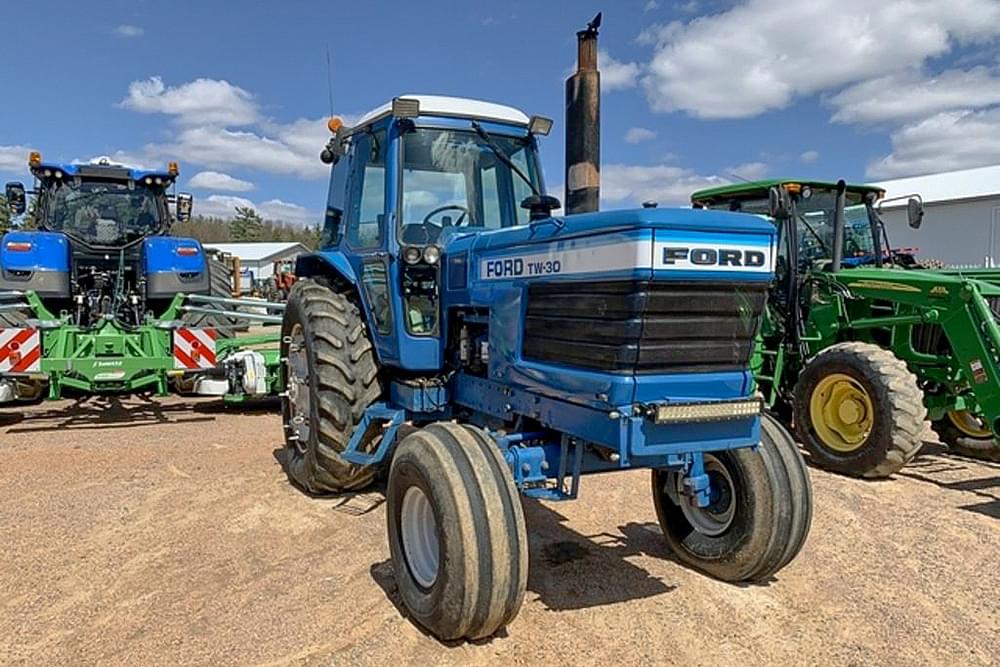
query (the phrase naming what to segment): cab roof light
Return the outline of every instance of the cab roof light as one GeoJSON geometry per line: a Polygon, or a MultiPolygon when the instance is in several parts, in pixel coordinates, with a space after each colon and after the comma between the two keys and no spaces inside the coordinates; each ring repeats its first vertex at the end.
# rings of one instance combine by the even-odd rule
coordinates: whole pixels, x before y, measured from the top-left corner
{"type": "Polygon", "coordinates": [[[179,175],[179,166],[178,162],[174,161],[170,161],[168,164],[168,172],[171,176],[175,176],[179,175]]]}
{"type": "Polygon", "coordinates": [[[398,118],[417,118],[420,114],[420,104],[418,99],[397,97],[392,99],[392,115],[398,118]]]}
{"type": "Polygon", "coordinates": [[[331,116],[328,120],[327,127],[331,134],[336,135],[339,130],[344,127],[344,121],[340,117],[336,116],[331,116]]]}
{"type": "Polygon", "coordinates": [[[791,194],[799,194],[802,189],[802,185],[798,183],[785,183],[784,186],[785,190],[791,194]]]}
{"type": "Polygon", "coordinates": [[[40,165],[42,161],[42,154],[38,151],[30,151],[28,161],[30,167],[35,167],[40,165]]]}
{"type": "Polygon", "coordinates": [[[550,132],[553,126],[553,120],[542,116],[534,115],[530,119],[528,128],[530,133],[542,136],[547,136],[550,132]]]}

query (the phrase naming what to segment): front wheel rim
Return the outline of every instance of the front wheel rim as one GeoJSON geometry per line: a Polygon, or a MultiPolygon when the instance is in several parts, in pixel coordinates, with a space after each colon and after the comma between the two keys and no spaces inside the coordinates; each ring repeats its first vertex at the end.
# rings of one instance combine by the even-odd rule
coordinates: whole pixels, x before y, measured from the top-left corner
{"type": "Polygon", "coordinates": [[[874,426],[875,412],[873,402],[866,388],[858,380],[844,373],[833,373],[822,378],[817,384],[810,397],[809,405],[810,419],[814,430],[824,445],[838,452],[851,453],[861,448],[869,437],[874,426]]]}
{"type": "Polygon", "coordinates": [[[947,416],[952,425],[964,435],[976,439],[987,439],[992,438],[993,434],[983,418],[967,410],[956,410],[947,412],[947,416]]]}
{"type": "Polygon", "coordinates": [[[424,588],[431,588],[437,579],[440,559],[440,554],[437,525],[432,506],[424,491],[416,486],[411,486],[404,493],[400,514],[400,529],[403,551],[409,571],[418,584],[424,588]]]}
{"type": "Polygon", "coordinates": [[[735,484],[728,468],[714,455],[704,454],[704,469],[710,480],[710,504],[706,507],[696,507],[683,493],[683,476],[675,473],[675,480],[681,511],[691,527],[699,533],[711,537],[716,537],[726,532],[732,524],[736,511],[737,498],[735,484]]]}

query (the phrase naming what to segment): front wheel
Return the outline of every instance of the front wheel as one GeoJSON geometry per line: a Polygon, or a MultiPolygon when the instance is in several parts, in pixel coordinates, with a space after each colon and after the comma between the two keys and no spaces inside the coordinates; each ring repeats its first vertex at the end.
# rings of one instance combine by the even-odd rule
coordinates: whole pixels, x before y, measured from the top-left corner
{"type": "Polygon", "coordinates": [[[794,388],[793,417],[799,439],[808,452],[811,462],[821,468],[848,475],[867,478],[883,478],[895,473],[914,457],[921,447],[926,424],[926,410],[917,380],[902,361],[889,351],[868,343],[849,342],[829,346],[808,362],[799,377],[794,388]]]}
{"type": "Polygon", "coordinates": [[[812,507],[811,485],[804,461],[789,433],[772,416],[762,418],[761,441],[756,449],[747,448],[704,453],[705,469],[711,484],[711,504],[704,508],[695,507],[684,494],[681,475],[672,470],[654,470],[652,476],[653,499],[659,523],[670,548],[682,562],[719,579],[732,582],[767,580],[792,560],[802,548],[811,525],[812,507]]]}
{"type": "Polygon", "coordinates": [[[984,418],[966,410],[955,410],[947,413],[944,418],[935,423],[935,429],[942,441],[948,446],[949,450],[959,455],[992,462],[1000,462],[1000,442],[994,436],[984,418]]]}
{"type": "Polygon", "coordinates": [[[402,599],[414,620],[442,640],[487,638],[508,624],[517,615],[525,595],[528,567],[527,539],[522,507],[509,470],[494,441],[478,429],[452,423],[436,423],[408,435],[399,443],[392,460],[387,487],[388,539],[395,576],[402,599]]]}

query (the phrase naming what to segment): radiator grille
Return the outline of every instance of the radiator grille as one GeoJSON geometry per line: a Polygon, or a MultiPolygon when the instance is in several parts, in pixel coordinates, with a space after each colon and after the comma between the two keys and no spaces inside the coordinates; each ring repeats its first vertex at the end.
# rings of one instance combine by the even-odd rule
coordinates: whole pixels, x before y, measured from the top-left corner
{"type": "Polygon", "coordinates": [[[618,282],[572,282],[536,283],[529,286],[523,350],[526,359],[610,372],[639,373],[710,371],[741,369],[747,366],[766,297],[767,284],[727,283],[694,283],[655,281],[622,281],[618,282]]]}

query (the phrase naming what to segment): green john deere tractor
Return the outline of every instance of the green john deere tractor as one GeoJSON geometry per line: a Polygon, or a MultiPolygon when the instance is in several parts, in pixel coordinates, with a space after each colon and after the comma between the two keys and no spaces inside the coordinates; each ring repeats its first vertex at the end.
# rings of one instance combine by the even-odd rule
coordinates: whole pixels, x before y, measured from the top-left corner
{"type": "MultiPolygon", "coordinates": [[[[695,208],[723,209],[771,216],[780,229],[776,277],[758,339],[754,369],[759,387],[772,411],[792,425],[815,465],[858,477],[885,477],[901,469],[920,449],[929,418],[943,441],[957,454],[1000,461],[1000,326],[1000,271],[931,270],[910,253],[892,250],[878,211],[883,192],[875,187],[802,180],[767,180],[702,190],[691,195],[695,208]]],[[[918,197],[907,201],[909,225],[919,227],[924,213],[918,197]]]]}

